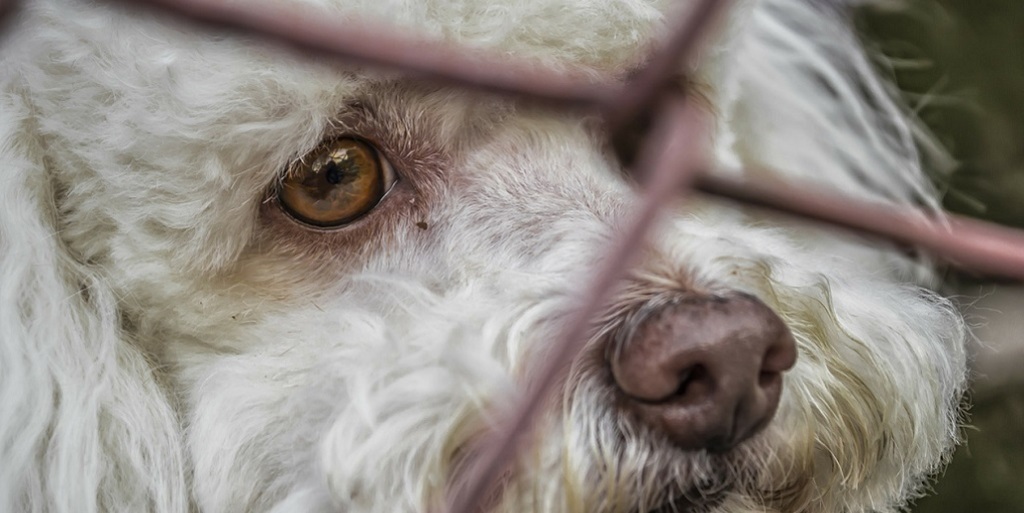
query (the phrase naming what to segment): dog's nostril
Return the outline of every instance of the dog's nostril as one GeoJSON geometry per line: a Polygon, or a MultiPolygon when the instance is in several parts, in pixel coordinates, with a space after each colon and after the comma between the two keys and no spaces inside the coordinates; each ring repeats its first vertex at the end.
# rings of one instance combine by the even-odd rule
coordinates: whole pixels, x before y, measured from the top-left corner
{"type": "Polygon", "coordinates": [[[651,428],[660,431],[682,448],[691,449],[726,450],[762,429],[774,414],[781,393],[782,373],[794,365],[796,357],[795,343],[787,327],[775,313],[755,297],[740,294],[721,297],[692,297],[664,307],[640,323],[629,338],[609,357],[612,374],[618,387],[627,398],[626,404],[651,428]]]}

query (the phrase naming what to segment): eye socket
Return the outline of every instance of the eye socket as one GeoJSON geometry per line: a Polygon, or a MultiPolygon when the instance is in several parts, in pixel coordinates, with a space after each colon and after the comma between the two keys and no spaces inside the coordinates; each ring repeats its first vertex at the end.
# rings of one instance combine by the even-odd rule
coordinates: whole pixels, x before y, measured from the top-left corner
{"type": "Polygon", "coordinates": [[[387,193],[396,180],[389,165],[369,143],[349,136],[326,141],[304,157],[291,163],[285,171],[278,193],[279,202],[286,212],[300,222],[321,228],[334,228],[350,223],[373,209],[387,193]]]}

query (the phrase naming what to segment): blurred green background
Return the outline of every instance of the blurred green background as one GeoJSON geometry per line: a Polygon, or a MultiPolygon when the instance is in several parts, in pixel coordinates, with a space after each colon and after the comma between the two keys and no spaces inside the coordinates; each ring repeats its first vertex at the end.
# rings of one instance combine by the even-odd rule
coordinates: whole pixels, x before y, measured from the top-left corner
{"type": "Polygon", "coordinates": [[[908,0],[900,3],[887,2],[860,10],[857,20],[870,46],[885,56],[880,63],[891,69],[911,106],[960,162],[948,175],[937,174],[936,178],[945,193],[945,204],[951,210],[1024,228],[1024,58],[1024,0],[908,0]]]}
{"type": "MultiPolygon", "coordinates": [[[[880,70],[894,76],[907,103],[957,160],[953,168],[931,170],[948,210],[1017,227],[1024,227],[1024,0],[907,0],[860,8],[855,17],[868,47],[876,51],[880,70]]],[[[1024,345],[1024,289],[979,284],[970,277],[951,276],[952,292],[964,294],[961,302],[969,305],[977,294],[1004,297],[998,305],[1004,317],[1017,317],[1003,322],[1003,331],[979,329],[979,335],[1003,339],[983,341],[1004,351],[976,348],[971,412],[966,431],[968,443],[959,449],[951,466],[935,481],[935,494],[918,501],[914,513],[982,512],[987,513],[1024,513],[1024,358],[1004,362],[1012,355],[1022,356],[1024,345]],[[996,373],[991,362],[1001,363],[1006,372],[996,373]]],[[[989,318],[973,319],[977,324],[989,323],[989,318]]]]}

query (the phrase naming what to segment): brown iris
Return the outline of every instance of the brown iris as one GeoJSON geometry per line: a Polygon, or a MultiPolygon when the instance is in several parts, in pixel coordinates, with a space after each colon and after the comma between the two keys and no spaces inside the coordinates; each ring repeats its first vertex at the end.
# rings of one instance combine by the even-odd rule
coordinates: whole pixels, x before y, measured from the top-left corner
{"type": "Polygon", "coordinates": [[[368,143],[352,138],[339,138],[325,143],[306,156],[289,165],[282,182],[279,194],[280,203],[287,212],[299,221],[318,227],[335,227],[351,222],[375,207],[387,191],[388,183],[384,165],[374,149],[368,143]]]}

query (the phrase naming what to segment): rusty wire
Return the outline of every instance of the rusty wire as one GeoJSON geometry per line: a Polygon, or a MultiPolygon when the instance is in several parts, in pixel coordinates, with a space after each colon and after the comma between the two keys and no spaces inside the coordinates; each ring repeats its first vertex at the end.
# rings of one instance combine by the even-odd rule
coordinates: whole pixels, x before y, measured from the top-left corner
{"type": "MultiPolygon", "coordinates": [[[[645,187],[636,211],[586,290],[585,302],[568,320],[550,354],[529,375],[528,387],[506,419],[478,445],[476,454],[446,507],[453,512],[466,513],[480,509],[483,499],[490,497],[550,394],[564,378],[569,365],[586,342],[589,321],[603,307],[636,256],[663,204],[692,190],[925,248],[953,265],[986,274],[1024,280],[1024,232],[951,215],[931,216],[912,210],[854,200],[836,194],[757,178],[733,179],[713,173],[699,146],[706,123],[699,109],[685,103],[685,97],[665,90],[681,62],[691,64],[703,35],[728,2],[721,0],[699,0],[681,17],[662,48],[636,78],[624,86],[591,81],[568,73],[545,70],[530,62],[398,35],[399,31],[365,22],[342,22],[310,12],[264,4],[259,7],[221,0],[108,0],[121,4],[158,11],[218,30],[256,37],[313,55],[402,71],[409,76],[542,102],[556,108],[579,109],[599,113],[613,142],[639,127],[654,126],[637,155],[618,153],[625,164],[635,161],[634,172],[645,178],[645,187]]],[[[10,12],[11,0],[0,1],[0,14],[10,12]]]]}

